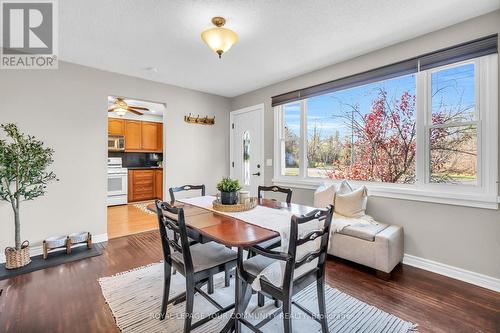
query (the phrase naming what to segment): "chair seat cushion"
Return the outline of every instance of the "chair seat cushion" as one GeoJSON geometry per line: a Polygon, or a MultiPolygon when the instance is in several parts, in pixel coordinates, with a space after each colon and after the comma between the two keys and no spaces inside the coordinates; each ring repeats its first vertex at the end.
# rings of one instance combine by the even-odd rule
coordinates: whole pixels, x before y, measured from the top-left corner
{"type": "Polygon", "coordinates": [[[389,225],[383,223],[378,222],[374,223],[363,223],[355,224],[345,227],[338,233],[358,238],[368,241],[374,241],[376,235],[388,227],[389,225]]]}
{"type": "MultiPolygon", "coordinates": [[[[248,259],[243,262],[243,269],[248,273],[256,277],[261,274],[263,270],[272,264],[279,262],[274,259],[269,258],[262,255],[257,255],[248,259]]],[[[317,267],[318,260],[317,259],[305,264],[298,268],[294,270],[294,280],[295,280],[306,274],[311,271],[317,267]]],[[[282,272],[274,271],[272,272],[267,272],[267,275],[259,277],[262,279],[278,287],[281,287],[283,283],[282,278],[282,272]],[[280,277],[277,280],[276,279],[276,277],[280,277]]],[[[273,268],[279,269],[279,266],[273,268]]]]}
{"type": "MultiPolygon", "coordinates": [[[[190,250],[193,263],[194,272],[197,272],[221,265],[237,259],[237,253],[234,251],[216,242],[210,242],[206,243],[198,243],[190,247],[190,250]]],[[[172,259],[181,263],[183,263],[183,256],[181,252],[174,251],[172,254],[172,259]]]]}
{"type": "Polygon", "coordinates": [[[266,249],[271,249],[276,247],[280,245],[281,241],[281,237],[277,236],[279,237],[276,237],[258,244],[258,246],[259,246],[266,249]]]}

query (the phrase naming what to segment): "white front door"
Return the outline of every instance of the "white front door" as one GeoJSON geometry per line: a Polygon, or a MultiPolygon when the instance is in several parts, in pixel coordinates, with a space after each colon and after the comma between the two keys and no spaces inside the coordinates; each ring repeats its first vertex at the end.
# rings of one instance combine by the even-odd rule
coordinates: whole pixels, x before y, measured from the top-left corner
{"type": "Polygon", "coordinates": [[[263,162],[264,149],[263,145],[264,121],[264,104],[258,105],[231,112],[230,118],[231,122],[230,126],[231,136],[230,140],[231,152],[230,171],[231,177],[239,180],[243,190],[250,191],[250,196],[257,197],[257,187],[264,184],[264,167],[263,162]]]}

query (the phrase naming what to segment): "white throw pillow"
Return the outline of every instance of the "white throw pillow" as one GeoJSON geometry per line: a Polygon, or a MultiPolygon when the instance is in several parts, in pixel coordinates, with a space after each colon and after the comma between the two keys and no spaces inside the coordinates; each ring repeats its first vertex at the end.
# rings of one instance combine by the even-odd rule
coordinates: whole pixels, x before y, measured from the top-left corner
{"type": "MultiPolygon", "coordinates": [[[[335,196],[335,208],[334,206],[335,213],[348,217],[354,218],[358,218],[364,216],[366,208],[368,195],[367,192],[367,188],[363,186],[353,191],[348,191],[347,186],[350,188],[350,186],[346,181],[346,186],[344,186],[342,194],[340,191],[341,187],[337,192],[335,196]]],[[[345,183],[343,182],[340,187],[345,183]]]]}
{"type": "Polygon", "coordinates": [[[339,186],[336,192],[339,194],[347,194],[352,192],[353,190],[351,186],[348,182],[347,180],[343,180],[339,186]]]}
{"type": "Polygon", "coordinates": [[[314,195],[314,207],[319,208],[326,208],[328,205],[333,204],[335,196],[336,190],[335,186],[334,184],[330,184],[322,183],[315,192],[314,195]]]}

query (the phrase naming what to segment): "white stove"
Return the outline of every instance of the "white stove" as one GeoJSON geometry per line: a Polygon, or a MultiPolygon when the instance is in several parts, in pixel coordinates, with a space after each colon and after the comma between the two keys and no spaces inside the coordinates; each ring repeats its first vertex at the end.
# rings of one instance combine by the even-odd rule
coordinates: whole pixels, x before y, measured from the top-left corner
{"type": "Polygon", "coordinates": [[[110,206],[127,204],[128,200],[127,194],[128,192],[128,169],[122,167],[122,159],[119,157],[109,157],[108,160],[108,171],[107,194],[107,205],[110,206]]]}

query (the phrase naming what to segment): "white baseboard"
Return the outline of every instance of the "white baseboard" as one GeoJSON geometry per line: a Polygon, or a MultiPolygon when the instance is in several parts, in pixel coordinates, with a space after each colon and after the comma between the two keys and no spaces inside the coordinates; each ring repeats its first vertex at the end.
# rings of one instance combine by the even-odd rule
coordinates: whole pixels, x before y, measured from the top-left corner
{"type": "Polygon", "coordinates": [[[481,274],[445,264],[407,254],[404,254],[403,263],[412,266],[429,271],[466,282],[492,290],[500,292],[500,279],[481,274]]]}
{"type": "MultiPolygon", "coordinates": [[[[108,241],[108,237],[107,233],[103,233],[105,234],[92,235],[92,242],[95,243],[99,243],[108,241]]],[[[42,245],[37,245],[39,246],[31,246],[30,249],[30,255],[31,257],[35,256],[40,255],[43,253],[43,249],[42,245]]],[[[0,263],[5,263],[6,261],[5,255],[2,251],[2,253],[0,253],[0,263]]]]}

